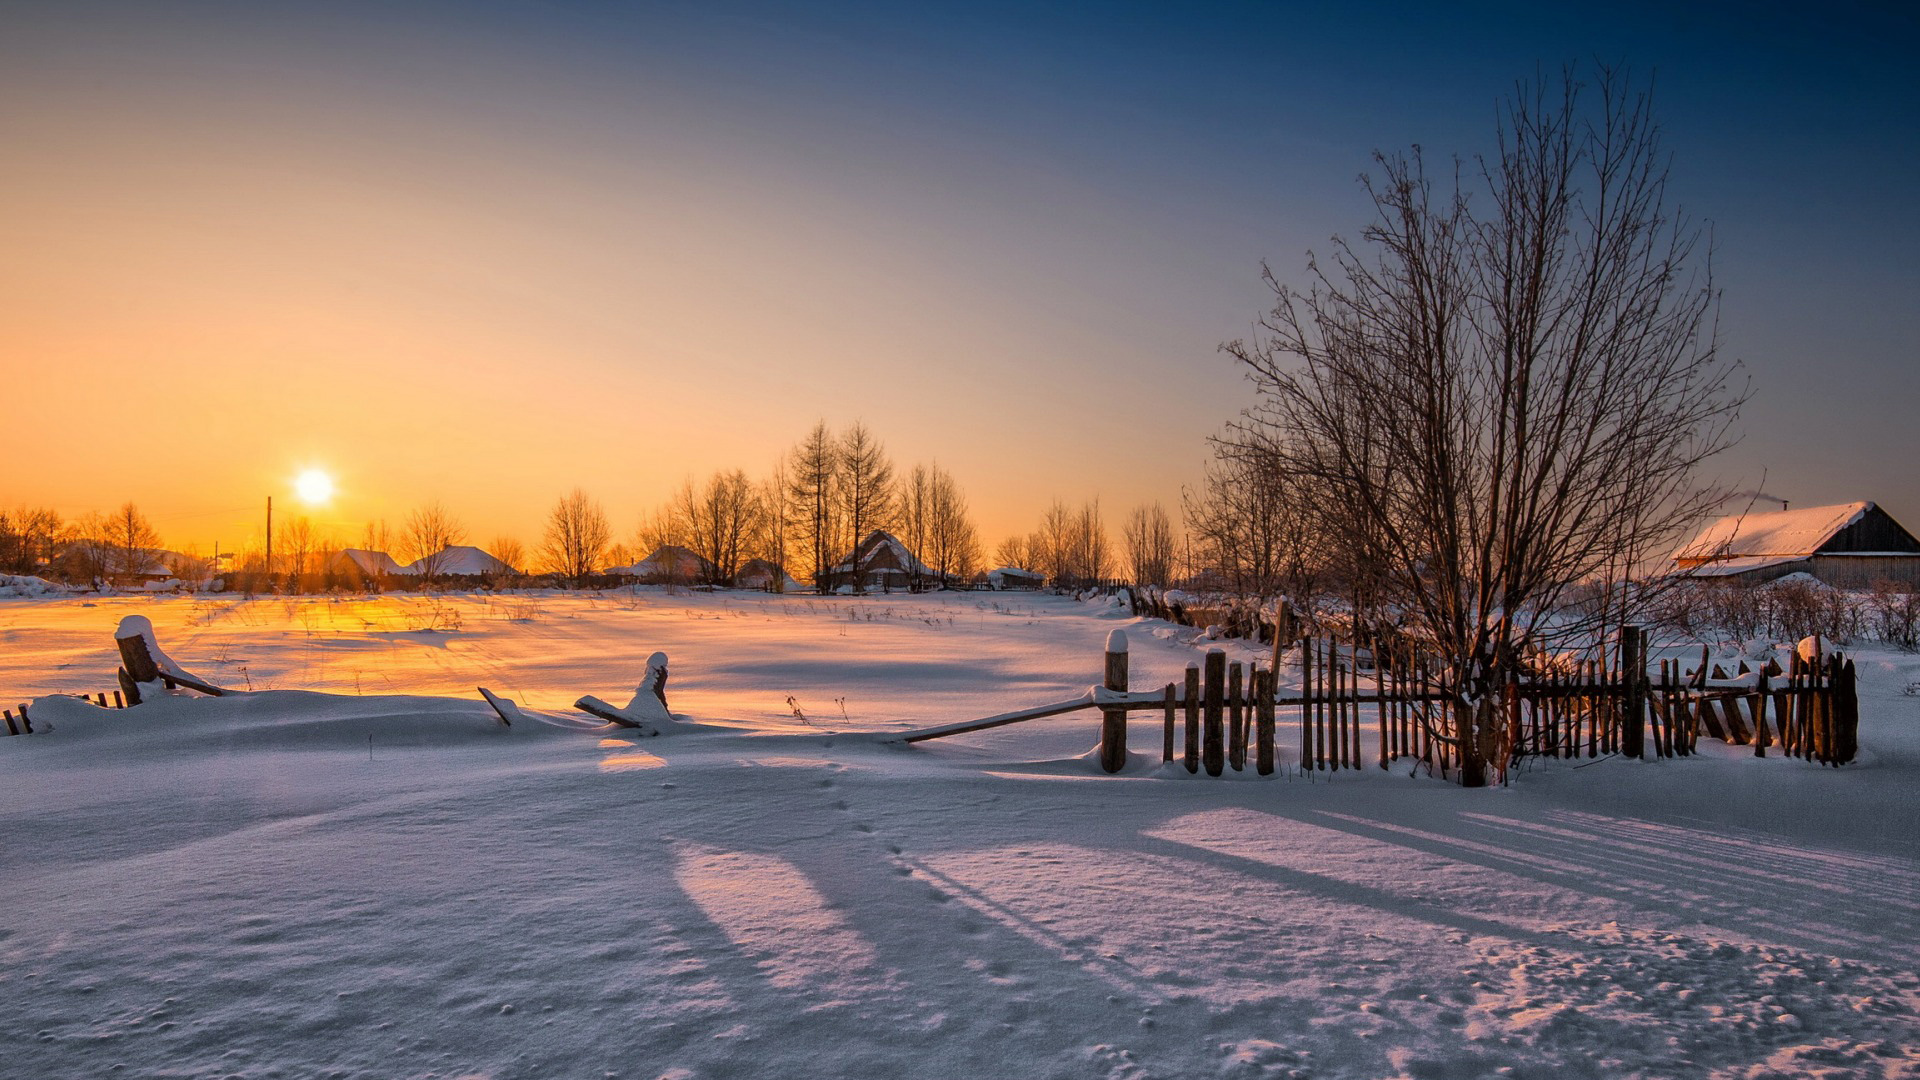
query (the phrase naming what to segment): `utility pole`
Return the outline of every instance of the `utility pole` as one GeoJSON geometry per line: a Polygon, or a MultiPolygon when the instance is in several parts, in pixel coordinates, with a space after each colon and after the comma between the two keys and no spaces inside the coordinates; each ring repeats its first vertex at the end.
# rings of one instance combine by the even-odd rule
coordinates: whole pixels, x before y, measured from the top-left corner
{"type": "Polygon", "coordinates": [[[270,590],[272,586],[272,499],[270,495],[266,498],[266,532],[265,555],[265,569],[267,586],[270,590]]]}

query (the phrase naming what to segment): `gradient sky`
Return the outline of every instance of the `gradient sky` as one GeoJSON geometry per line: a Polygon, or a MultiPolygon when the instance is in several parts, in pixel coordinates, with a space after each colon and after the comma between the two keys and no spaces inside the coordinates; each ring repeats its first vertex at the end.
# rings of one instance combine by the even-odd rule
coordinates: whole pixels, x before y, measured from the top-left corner
{"type": "Polygon", "coordinates": [[[1714,230],[1725,348],[1754,378],[1743,443],[1716,471],[1802,505],[1870,498],[1920,528],[1920,356],[1920,21],[1906,5],[1401,5],[669,4],[256,4],[49,2],[0,6],[0,359],[7,408],[0,505],[49,504],[70,515],[135,499],[174,546],[257,541],[262,497],[292,500],[292,476],[311,465],[334,473],[342,494],[316,517],[357,538],[361,522],[441,499],[479,540],[536,537],[553,499],[577,484],[602,499],[623,535],[685,477],[737,466],[759,476],[816,421],[867,420],[901,465],[938,458],[968,490],[987,544],[1032,527],[1050,499],[1101,496],[1111,523],[1138,501],[1175,503],[1206,457],[1205,437],[1247,403],[1247,386],[1216,346],[1244,334],[1267,304],[1258,262],[1300,282],[1307,252],[1369,220],[1356,180],[1375,148],[1471,153],[1488,147],[1497,98],[1540,68],[1596,58],[1655,73],[1679,201],[1714,230]]]}

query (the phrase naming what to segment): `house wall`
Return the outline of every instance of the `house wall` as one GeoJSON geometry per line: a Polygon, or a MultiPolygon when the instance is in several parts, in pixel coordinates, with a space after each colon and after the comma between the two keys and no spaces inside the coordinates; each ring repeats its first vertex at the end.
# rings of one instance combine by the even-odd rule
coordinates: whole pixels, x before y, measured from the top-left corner
{"type": "Polygon", "coordinates": [[[1839,588],[1858,589],[1869,587],[1879,580],[1889,580],[1911,589],[1920,588],[1920,554],[1910,555],[1815,555],[1803,567],[1818,579],[1839,588]]]}

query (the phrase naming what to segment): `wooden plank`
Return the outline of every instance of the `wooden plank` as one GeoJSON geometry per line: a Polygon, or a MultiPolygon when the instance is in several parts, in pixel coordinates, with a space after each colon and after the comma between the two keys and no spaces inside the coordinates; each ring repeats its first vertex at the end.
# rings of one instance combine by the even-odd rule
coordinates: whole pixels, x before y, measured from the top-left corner
{"type": "Polygon", "coordinates": [[[1091,693],[1079,698],[996,715],[976,720],[960,722],[906,733],[884,740],[911,743],[935,739],[1093,708],[1096,704],[1091,693]]]}

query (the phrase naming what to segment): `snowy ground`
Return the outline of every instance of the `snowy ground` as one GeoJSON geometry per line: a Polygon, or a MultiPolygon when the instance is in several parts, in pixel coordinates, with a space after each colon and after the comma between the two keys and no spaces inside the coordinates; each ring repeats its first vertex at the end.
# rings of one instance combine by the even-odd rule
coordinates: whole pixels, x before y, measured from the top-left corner
{"type": "Polygon", "coordinates": [[[1107,778],[1085,760],[1097,721],[1086,712],[905,749],[859,734],[968,718],[1076,695],[1095,679],[1107,630],[1129,628],[1136,687],[1172,680],[1203,648],[1185,631],[1058,598],[978,595],[857,599],[648,593],[631,596],[278,601],[81,598],[0,600],[0,701],[112,688],[114,624],[145,613],[176,660],[214,680],[273,692],[229,699],[169,699],[117,713],[50,696],[32,707],[48,734],[1,740],[0,1073],[19,1076],[1038,1077],[1920,1076],[1920,730],[1920,657],[1863,652],[1861,763],[1839,771],[1711,744],[1694,760],[1538,766],[1506,789],[1467,791],[1397,771],[1212,780],[1159,766],[1157,724],[1136,717],[1136,766],[1107,778]],[[673,657],[672,707],[713,730],[653,739],[494,721],[472,690],[479,683],[559,717],[582,692],[622,702],[653,649],[673,657]]]}

